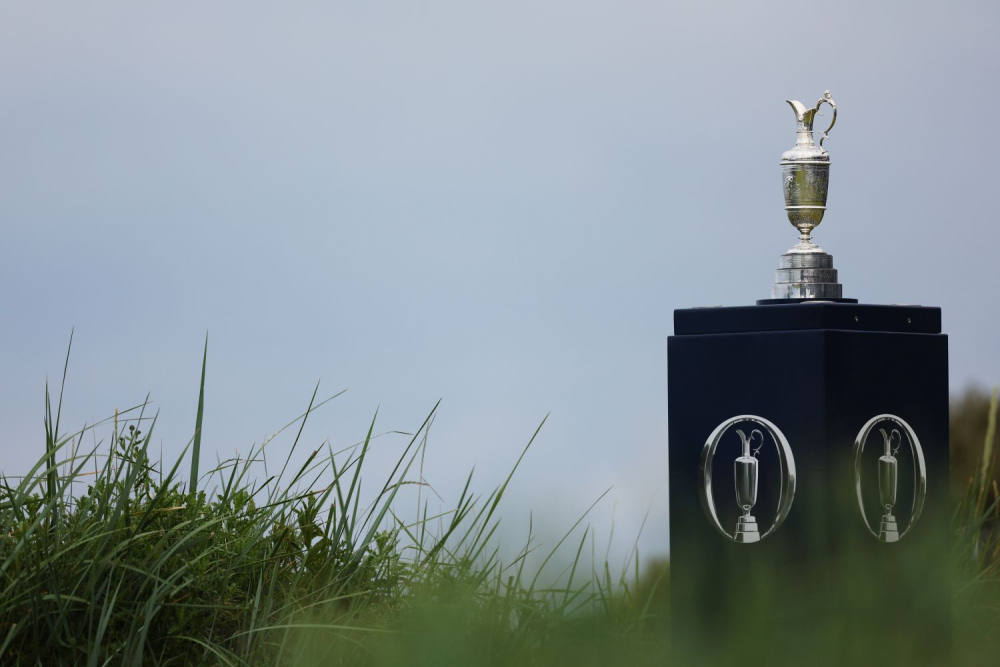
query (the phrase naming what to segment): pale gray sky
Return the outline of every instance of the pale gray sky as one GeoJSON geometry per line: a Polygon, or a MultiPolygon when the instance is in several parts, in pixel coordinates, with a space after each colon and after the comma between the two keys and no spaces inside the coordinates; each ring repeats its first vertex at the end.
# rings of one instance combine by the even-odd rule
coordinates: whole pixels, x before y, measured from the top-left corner
{"type": "MultiPolygon", "coordinates": [[[[841,112],[829,145],[833,161],[829,213],[815,237],[835,258],[847,294],[866,302],[941,305],[951,342],[951,386],[999,381],[996,194],[1000,167],[996,153],[998,6],[995,2],[688,3],[571,1],[489,3],[3,3],[0,17],[0,469],[21,470],[43,453],[43,381],[58,376],[71,326],[77,327],[64,420],[76,426],[152,395],[161,413],[158,438],[167,457],[180,450],[193,430],[202,339],[210,331],[205,433],[206,461],[247,448],[303,410],[317,378],[326,394],[350,388],[305,429],[307,448],[329,436],[337,446],[360,439],[377,405],[383,429],[415,429],[437,398],[444,398],[426,461],[428,478],[450,503],[472,465],[480,491],[498,483],[546,412],[553,414],[509,491],[504,530],[521,536],[530,510],[544,535],[568,526],[606,487],[614,487],[594,518],[599,537],[607,538],[614,510],[616,543],[627,547],[650,506],[643,553],[667,550],[666,341],[674,308],[710,304],[740,305],[767,296],[779,255],[796,240],[782,210],[778,158],[795,140],[787,96],[812,103],[829,87],[841,112]]],[[[404,443],[386,439],[370,473],[372,486],[404,443]]]]}

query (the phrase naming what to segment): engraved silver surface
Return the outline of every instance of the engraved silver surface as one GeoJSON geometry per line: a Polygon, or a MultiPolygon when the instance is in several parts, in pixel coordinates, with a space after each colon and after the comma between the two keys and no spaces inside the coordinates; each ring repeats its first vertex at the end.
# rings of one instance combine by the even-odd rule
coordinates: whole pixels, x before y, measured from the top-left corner
{"type": "Polygon", "coordinates": [[[800,254],[789,253],[780,257],[779,262],[779,269],[833,268],[832,256],[826,253],[800,254]]]}
{"type": "Polygon", "coordinates": [[[842,285],[838,284],[818,283],[774,283],[770,294],[772,299],[843,299],[842,285]]]}
{"type": "Polygon", "coordinates": [[[799,231],[799,242],[781,257],[771,293],[771,299],[821,299],[842,298],[842,287],[837,281],[837,273],[833,268],[832,257],[812,241],[812,232],[822,221],[825,214],[829,184],[830,156],[821,145],[836,122],[837,114],[836,105],[829,90],[811,109],[796,100],[787,100],[796,115],[797,131],[795,146],[781,155],[781,162],[786,214],[790,223],[799,231]],[[824,103],[833,109],[832,120],[816,146],[814,137],[814,121],[824,103]]]}
{"type": "Polygon", "coordinates": [[[781,283],[836,283],[837,279],[837,269],[779,269],[776,273],[776,282],[781,283]]]}

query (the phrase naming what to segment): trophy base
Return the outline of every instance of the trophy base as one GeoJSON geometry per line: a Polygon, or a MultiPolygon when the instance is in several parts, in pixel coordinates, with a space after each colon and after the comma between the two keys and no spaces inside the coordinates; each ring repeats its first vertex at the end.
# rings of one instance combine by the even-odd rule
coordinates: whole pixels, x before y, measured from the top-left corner
{"type": "Polygon", "coordinates": [[[740,516],[738,520],[736,531],[733,539],[738,543],[749,543],[758,542],[760,538],[756,521],[753,516],[740,516]]]}
{"type": "Polygon", "coordinates": [[[896,520],[894,516],[890,514],[887,514],[882,516],[878,538],[884,542],[897,542],[899,539],[899,535],[896,520]]]}
{"type": "Polygon", "coordinates": [[[772,286],[771,300],[838,300],[843,298],[842,286],[838,281],[838,272],[833,267],[832,256],[818,249],[806,253],[794,248],[780,257],[779,267],[775,274],[775,282],[772,286]]]}
{"type": "Polygon", "coordinates": [[[818,304],[827,303],[836,303],[856,304],[860,301],[855,298],[836,298],[822,299],[800,298],[780,298],[772,299],[759,299],[755,302],[757,306],[768,305],[782,305],[802,303],[814,303],[818,304]]]}

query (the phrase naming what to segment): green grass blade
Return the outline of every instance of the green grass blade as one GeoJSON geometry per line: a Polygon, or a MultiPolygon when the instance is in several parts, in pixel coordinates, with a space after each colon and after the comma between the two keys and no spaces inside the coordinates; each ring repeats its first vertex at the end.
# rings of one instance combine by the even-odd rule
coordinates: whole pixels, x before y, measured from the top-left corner
{"type": "Polygon", "coordinates": [[[206,331],[203,356],[203,361],[199,391],[199,395],[195,430],[193,440],[191,467],[188,490],[191,495],[197,499],[199,464],[201,451],[202,431],[204,411],[205,382],[206,378],[208,335],[206,331]]]}

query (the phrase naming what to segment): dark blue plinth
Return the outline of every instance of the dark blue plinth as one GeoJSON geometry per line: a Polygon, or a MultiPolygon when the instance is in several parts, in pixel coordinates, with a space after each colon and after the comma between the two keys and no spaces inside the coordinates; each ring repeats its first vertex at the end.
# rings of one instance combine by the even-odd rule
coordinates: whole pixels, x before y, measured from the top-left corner
{"type": "Polygon", "coordinates": [[[941,333],[941,309],[912,306],[883,306],[831,302],[675,310],[675,334],[668,341],[671,589],[671,625],[675,649],[686,660],[721,661],[742,656],[743,664],[805,664],[817,649],[836,661],[894,664],[920,656],[923,664],[939,664],[948,650],[950,631],[947,336],[941,333]],[[791,463],[783,469],[777,438],[752,419],[732,424],[719,438],[715,449],[705,445],[719,426],[742,414],[770,422],[785,439],[794,459],[795,496],[781,525],[766,534],[780,512],[779,496],[791,463]],[[746,523],[736,502],[739,466],[755,468],[757,496],[750,510],[762,540],[738,533],[746,523]],[[746,464],[738,429],[749,437],[755,427],[763,434],[751,439],[752,462],[746,464]],[[895,480],[892,510],[887,511],[879,494],[895,480]],[[718,526],[707,511],[705,496],[711,496],[718,526]],[[860,448],[855,443],[867,424],[871,427],[860,448]],[[706,474],[705,452],[711,449],[711,470],[706,474]],[[887,441],[891,454],[881,462],[887,441]]]}

